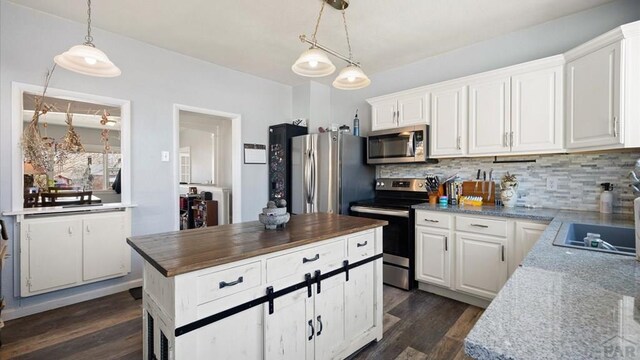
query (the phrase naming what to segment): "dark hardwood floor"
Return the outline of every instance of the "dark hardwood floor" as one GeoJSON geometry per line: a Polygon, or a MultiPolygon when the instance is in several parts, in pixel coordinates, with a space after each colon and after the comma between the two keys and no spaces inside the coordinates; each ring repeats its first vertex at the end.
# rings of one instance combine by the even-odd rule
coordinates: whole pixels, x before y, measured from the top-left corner
{"type": "MultiPolygon", "coordinates": [[[[6,323],[1,332],[2,346],[0,350],[0,359],[142,359],[142,340],[141,301],[133,299],[127,291],[117,294],[10,321],[6,323]]],[[[350,358],[355,359],[396,359],[400,360],[437,359],[465,359],[462,341],[482,313],[482,309],[435,295],[416,290],[408,292],[385,286],[384,291],[384,337],[382,341],[370,345],[350,358]]]]}

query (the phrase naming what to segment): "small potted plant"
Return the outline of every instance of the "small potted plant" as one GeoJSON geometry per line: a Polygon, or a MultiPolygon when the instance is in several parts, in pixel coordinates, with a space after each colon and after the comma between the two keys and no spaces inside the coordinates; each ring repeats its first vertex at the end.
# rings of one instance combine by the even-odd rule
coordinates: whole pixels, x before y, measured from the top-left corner
{"type": "Polygon", "coordinates": [[[502,202],[505,207],[515,207],[517,200],[517,193],[518,181],[515,175],[513,175],[508,172],[501,178],[501,190],[500,195],[502,202]]]}

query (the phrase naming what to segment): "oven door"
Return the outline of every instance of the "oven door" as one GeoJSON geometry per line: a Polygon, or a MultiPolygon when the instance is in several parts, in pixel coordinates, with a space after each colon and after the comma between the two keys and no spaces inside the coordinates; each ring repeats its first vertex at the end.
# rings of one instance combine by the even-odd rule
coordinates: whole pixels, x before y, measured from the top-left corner
{"type": "Polygon", "coordinates": [[[350,208],[352,216],[383,220],[387,221],[389,224],[383,227],[383,282],[390,285],[407,290],[412,288],[413,249],[412,248],[414,241],[412,241],[413,233],[409,210],[384,209],[372,207],[354,205],[350,208]]]}

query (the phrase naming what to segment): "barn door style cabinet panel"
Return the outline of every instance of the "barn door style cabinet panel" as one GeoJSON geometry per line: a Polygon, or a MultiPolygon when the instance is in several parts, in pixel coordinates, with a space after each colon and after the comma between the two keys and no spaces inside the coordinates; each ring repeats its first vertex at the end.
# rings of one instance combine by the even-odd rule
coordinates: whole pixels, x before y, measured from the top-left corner
{"type": "Polygon", "coordinates": [[[48,215],[26,216],[20,223],[20,258],[21,296],[26,297],[125,275],[130,272],[130,249],[126,243],[126,237],[130,235],[129,211],[124,209],[116,211],[93,212],[69,215],[48,215]]]}
{"type": "MultiPolygon", "coordinates": [[[[174,270],[162,266],[153,259],[151,247],[171,239],[159,238],[151,241],[146,237],[131,238],[129,242],[145,258],[143,294],[144,320],[144,358],[173,359],[210,359],[213,353],[217,359],[332,359],[345,358],[365,345],[382,337],[382,228],[377,225],[366,230],[353,232],[281,251],[269,252],[218,265],[171,275],[174,270]]],[[[285,230],[295,232],[296,223],[319,217],[335,218],[348,222],[350,218],[328,214],[306,214],[294,216],[285,230]]],[[[222,226],[238,228],[235,236],[245,231],[264,232],[264,237],[275,236],[256,221],[255,229],[251,223],[222,226]]],[[[222,231],[219,235],[211,234],[211,243],[228,241],[222,231]]],[[[332,226],[325,221],[319,221],[318,229],[332,226]]],[[[319,234],[307,227],[305,233],[319,234]]],[[[210,253],[212,260],[221,254],[210,253]]],[[[367,219],[357,221],[377,221],[367,219]]]]}

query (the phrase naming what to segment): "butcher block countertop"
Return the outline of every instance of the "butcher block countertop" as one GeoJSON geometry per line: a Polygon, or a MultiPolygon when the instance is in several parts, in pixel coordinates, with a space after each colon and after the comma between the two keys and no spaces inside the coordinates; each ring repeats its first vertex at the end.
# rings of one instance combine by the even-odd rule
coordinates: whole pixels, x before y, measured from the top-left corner
{"type": "Polygon", "coordinates": [[[265,230],[264,225],[256,221],[140,236],[131,237],[126,240],[142,257],[166,277],[170,277],[189,272],[233,262],[288,249],[387,225],[387,221],[323,213],[292,215],[285,228],[276,230],[265,230]]]}

